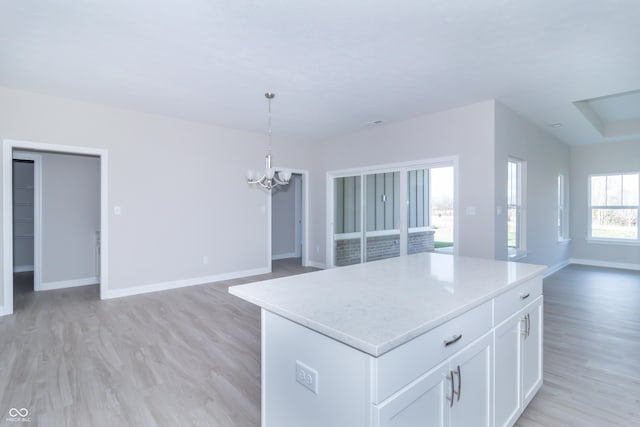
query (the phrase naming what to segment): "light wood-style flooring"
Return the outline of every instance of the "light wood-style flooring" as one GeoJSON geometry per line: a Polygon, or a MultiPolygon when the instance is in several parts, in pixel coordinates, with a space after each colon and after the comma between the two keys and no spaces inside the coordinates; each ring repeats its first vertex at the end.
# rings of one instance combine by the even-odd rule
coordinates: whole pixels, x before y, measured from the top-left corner
{"type": "Polygon", "coordinates": [[[640,272],[571,265],[548,277],[544,282],[544,385],[517,423],[518,427],[558,426],[595,427],[619,426],[624,427],[640,426],[640,272]]]}
{"type": "Polygon", "coordinates": [[[17,276],[14,303],[14,315],[0,318],[0,425],[106,427],[129,426],[170,426],[247,427],[260,425],[260,309],[227,293],[228,286],[316,270],[300,267],[300,259],[275,261],[271,274],[124,298],[100,301],[98,286],[91,286],[35,293],[29,290],[28,278],[17,276]],[[11,408],[28,409],[31,424],[16,423],[7,420],[11,408]]]}
{"type": "MultiPolygon", "coordinates": [[[[273,274],[100,302],[96,286],[36,293],[16,288],[14,316],[0,318],[0,425],[21,425],[5,421],[10,408],[28,408],[33,426],[190,426],[259,427],[260,421],[260,309],[226,293],[228,286],[314,270],[299,268],[299,260],[275,261],[273,274]]],[[[517,426],[640,426],[640,272],[569,266],[545,280],[545,384],[518,422],[517,426]]]]}

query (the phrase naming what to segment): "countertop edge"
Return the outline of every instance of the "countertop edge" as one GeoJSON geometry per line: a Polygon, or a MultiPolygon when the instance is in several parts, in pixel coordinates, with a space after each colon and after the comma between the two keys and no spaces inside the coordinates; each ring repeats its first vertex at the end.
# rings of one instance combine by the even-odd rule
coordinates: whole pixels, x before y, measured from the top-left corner
{"type": "Polygon", "coordinates": [[[242,292],[242,285],[229,287],[228,293],[245,300],[266,310],[314,331],[375,357],[379,357],[396,348],[462,314],[477,307],[503,293],[533,278],[543,274],[547,269],[545,265],[529,264],[539,266],[536,270],[484,296],[459,307],[437,318],[431,320],[401,334],[384,343],[376,345],[353,337],[314,321],[261,300],[253,298],[242,292]]]}

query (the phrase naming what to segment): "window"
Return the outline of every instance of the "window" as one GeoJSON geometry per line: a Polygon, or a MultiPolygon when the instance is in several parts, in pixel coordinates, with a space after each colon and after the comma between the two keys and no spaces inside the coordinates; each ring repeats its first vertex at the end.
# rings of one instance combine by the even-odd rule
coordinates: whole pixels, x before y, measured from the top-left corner
{"type": "Polygon", "coordinates": [[[558,198],[557,203],[558,208],[557,219],[557,237],[558,241],[563,241],[568,239],[568,208],[566,203],[567,197],[567,187],[565,175],[562,174],[558,175],[557,190],[557,194],[558,198]]]}
{"type": "Polygon", "coordinates": [[[590,176],[590,230],[589,237],[593,239],[612,240],[638,242],[638,216],[640,193],[640,173],[630,173],[628,174],[595,175],[590,176]]]}
{"type": "Polygon", "coordinates": [[[508,253],[509,257],[514,257],[525,253],[525,243],[524,210],[523,206],[524,196],[523,192],[524,162],[516,159],[509,159],[508,163],[507,202],[508,211],[507,213],[508,217],[507,221],[508,229],[508,253]]]}

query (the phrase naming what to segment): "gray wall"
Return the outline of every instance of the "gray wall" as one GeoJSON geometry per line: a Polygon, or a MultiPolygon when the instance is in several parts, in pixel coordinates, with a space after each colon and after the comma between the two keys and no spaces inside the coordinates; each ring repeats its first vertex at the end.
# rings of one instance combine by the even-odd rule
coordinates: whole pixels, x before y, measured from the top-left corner
{"type": "Polygon", "coordinates": [[[92,157],[43,153],[42,158],[42,281],[45,288],[47,283],[83,279],[90,279],[97,277],[96,231],[100,229],[100,158],[92,157]]]}
{"type": "Polygon", "coordinates": [[[509,155],[526,161],[526,245],[527,255],[519,261],[542,264],[552,267],[560,266],[569,261],[569,242],[557,242],[557,178],[560,173],[569,176],[570,163],[569,158],[569,147],[548,133],[535,126],[502,104],[496,103],[495,193],[496,197],[495,259],[507,259],[507,164],[509,155]],[[497,214],[499,207],[502,214],[497,214]]]}
{"type": "MultiPolygon", "coordinates": [[[[109,286],[113,291],[183,280],[205,280],[212,277],[268,271],[270,264],[267,254],[267,193],[246,184],[246,169],[261,170],[267,141],[264,134],[241,131],[150,114],[136,112],[10,89],[0,88],[0,138],[106,149],[109,157],[108,178],[109,196],[109,286]],[[112,213],[115,206],[121,206],[122,215],[117,216],[112,213]],[[208,256],[209,263],[203,262],[203,256],[208,256]]],[[[305,141],[297,139],[294,143],[274,137],[274,159],[277,166],[307,169],[309,154],[305,141]]],[[[262,118],[263,110],[257,109],[257,120],[262,118]]]]}
{"type": "MultiPolygon", "coordinates": [[[[107,149],[109,154],[109,194],[110,290],[121,290],[168,282],[267,271],[270,263],[267,255],[267,193],[246,185],[244,174],[247,169],[261,170],[266,142],[264,135],[19,91],[0,88],[0,138],[107,149]],[[114,206],[121,206],[122,215],[113,215],[114,206]]],[[[518,156],[517,147],[533,144],[532,152],[521,151],[530,166],[531,197],[529,217],[538,215],[544,223],[532,222],[528,228],[547,230],[546,221],[555,210],[555,183],[552,202],[539,193],[546,191],[551,176],[565,167],[566,148],[491,100],[386,125],[365,128],[361,131],[312,144],[307,141],[274,139],[275,166],[309,170],[310,259],[312,264],[324,266],[326,250],[326,171],[454,156],[458,157],[458,204],[459,218],[457,247],[461,255],[491,258],[502,256],[503,224],[496,219],[496,193],[506,152],[518,156]],[[556,167],[541,166],[539,175],[535,163],[558,158],[556,167]]],[[[553,263],[566,257],[561,249],[552,249],[546,237],[540,242],[531,239],[536,233],[529,231],[529,246],[532,250],[527,261],[553,263]]]]}
{"type": "Polygon", "coordinates": [[[458,247],[461,255],[476,256],[490,258],[494,257],[494,115],[494,100],[432,114],[401,122],[367,128],[362,131],[321,142],[311,148],[314,160],[310,190],[310,255],[313,262],[325,265],[326,237],[326,175],[327,171],[421,160],[449,156],[459,156],[459,205],[460,215],[458,247]],[[475,207],[476,215],[465,215],[466,207],[475,207]]]}
{"type": "Polygon", "coordinates": [[[640,141],[630,141],[613,143],[571,146],[571,187],[570,191],[571,209],[571,257],[575,259],[618,264],[630,264],[636,268],[640,268],[640,246],[619,244],[591,243],[587,242],[588,224],[590,216],[588,205],[588,191],[589,187],[588,178],[589,174],[628,172],[640,172],[640,141]]]}

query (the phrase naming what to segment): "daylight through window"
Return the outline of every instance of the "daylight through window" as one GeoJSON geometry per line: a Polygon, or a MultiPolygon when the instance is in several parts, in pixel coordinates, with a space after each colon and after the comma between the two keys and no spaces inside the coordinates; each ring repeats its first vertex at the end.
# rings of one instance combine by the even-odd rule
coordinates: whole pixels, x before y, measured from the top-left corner
{"type": "Polygon", "coordinates": [[[640,193],[640,174],[635,173],[627,174],[597,175],[590,176],[590,211],[591,216],[590,229],[590,237],[594,239],[608,239],[626,241],[638,241],[638,216],[640,193]]]}

